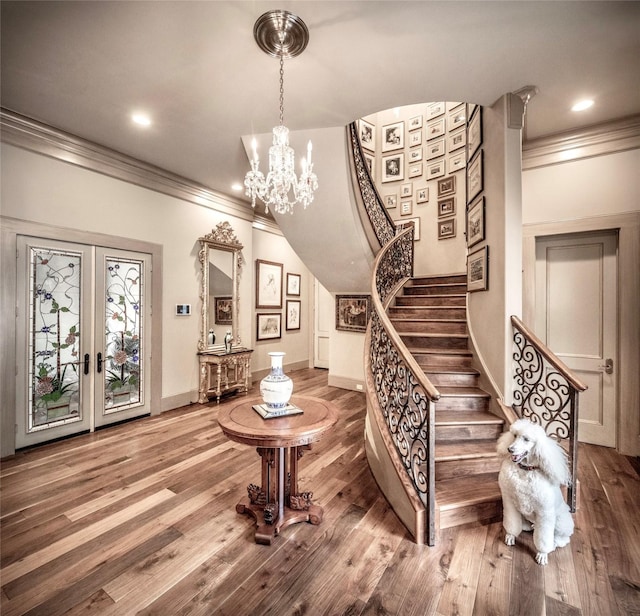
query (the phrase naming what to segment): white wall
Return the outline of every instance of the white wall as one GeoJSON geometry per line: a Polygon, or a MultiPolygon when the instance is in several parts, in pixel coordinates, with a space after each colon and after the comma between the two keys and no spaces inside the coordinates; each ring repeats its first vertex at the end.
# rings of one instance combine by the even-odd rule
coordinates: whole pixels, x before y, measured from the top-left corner
{"type": "MultiPolygon", "coordinates": [[[[300,332],[286,333],[283,308],[283,338],[280,347],[288,353],[286,361],[301,361],[309,358],[309,301],[306,296],[311,285],[307,271],[282,237],[269,232],[253,229],[250,221],[128,183],[51,158],[2,143],[2,172],[1,215],[71,229],[129,238],[158,244],[163,247],[163,309],[162,340],[163,350],[162,387],[163,409],[171,408],[171,399],[184,401],[195,400],[198,387],[198,364],[196,352],[199,337],[198,256],[198,238],[212,231],[218,223],[227,219],[244,247],[243,255],[246,262],[240,280],[240,334],[243,345],[250,346],[255,341],[254,276],[256,258],[285,263],[285,281],[287,271],[302,274],[302,322],[300,332]],[[175,317],[175,304],[192,304],[192,317],[175,317]]],[[[266,347],[261,344],[256,350],[253,371],[268,367],[263,358],[266,347]]]]}
{"type": "Polygon", "coordinates": [[[252,370],[254,374],[254,380],[270,367],[270,360],[268,353],[272,351],[282,351],[286,353],[283,362],[285,373],[294,363],[298,367],[303,364],[308,367],[311,355],[309,330],[313,327],[312,317],[313,311],[313,278],[303,263],[282,235],[253,229],[253,244],[254,262],[247,265],[247,275],[255,281],[255,258],[283,264],[283,309],[256,309],[255,282],[250,297],[252,312],[252,347],[254,351],[252,358],[252,370]],[[257,341],[257,313],[266,313],[281,314],[282,329],[280,339],[257,341]],[[300,329],[286,331],[286,300],[299,300],[301,304],[301,316],[300,329]],[[300,297],[287,295],[287,273],[299,274],[301,278],[300,297]]]}
{"type": "Polygon", "coordinates": [[[640,211],[640,148],[591,158],[577,160],[524,171],[522,176],[523,196],[523,224],[542,223],[640,211]]]}

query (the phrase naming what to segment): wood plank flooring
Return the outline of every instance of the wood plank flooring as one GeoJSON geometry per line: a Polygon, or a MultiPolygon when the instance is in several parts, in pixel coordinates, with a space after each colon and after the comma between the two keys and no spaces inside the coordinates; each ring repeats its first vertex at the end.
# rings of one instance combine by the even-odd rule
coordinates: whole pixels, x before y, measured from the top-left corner
{"type": "Polygon", "coordinates": [[[271,547],[255,544],[253,519],[234,511],[249,482],[260,482],[260,460],[254,449],[227,440],[218,428],[216,404],[192,406],[22,452],[2,463],[1,608],[2,616],[35,615],[258,615],[524,615],[640,615],[640,480],[631,462],[611,449],[580,445],[581,503],[571,544],[551,554],[547,568],[535,565],[532,539],[528,533],[512,548],[505,546],[500,523],[442,530],[435,548],[415,545],[379,491],[369,471],[363,448],[365,395],[327,386],[327,373],[318,369],[291,372],[296,393],[332,399],[342,413],[337,428],[305,454],[300,463],[300,487],[314,491],[314,501],[325,508],[322,525],[298,524],[284,530],[271,547]]]}

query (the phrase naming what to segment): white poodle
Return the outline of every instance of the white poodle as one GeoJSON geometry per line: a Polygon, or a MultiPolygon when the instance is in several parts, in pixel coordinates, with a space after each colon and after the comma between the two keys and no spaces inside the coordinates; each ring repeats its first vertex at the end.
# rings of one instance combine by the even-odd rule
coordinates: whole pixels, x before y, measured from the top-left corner
{"type": "Polygon", "coordinates": [[[570,479],[566,454],[556,441],[547,436],[544,429],[526,419],[519,419],[512,424],[509,431],[502,434],[498,440],[497,452],[504,457],[499,475],[499,482],[503,503],[503,526],[506,532],[505,543],[510,546],[515,544],[515,538],[524,530],[533,530],[533,538],[537,551],[536,562],[542,566],[548,563],[548,554],[558,547],[567,546],[574,529],[574,523],[568,506],[562,496],[560,485],[569,485],[570,479]]]}

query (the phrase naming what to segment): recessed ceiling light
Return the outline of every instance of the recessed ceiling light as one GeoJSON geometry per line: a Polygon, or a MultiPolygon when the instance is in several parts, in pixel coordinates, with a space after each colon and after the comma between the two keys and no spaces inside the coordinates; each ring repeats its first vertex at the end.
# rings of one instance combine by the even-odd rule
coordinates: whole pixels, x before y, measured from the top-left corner
{"type": "Polygon", "coordinates": [[[141,126],[147,127],[151,125],[151,118],[147,114],[136,112],[132,114],[131,118],[133,122],[141,126]]]}
{"type": "Polygon", "coordinates": [[[235,191],[241,191],[243,187],[240,183],[235,183],[230,187],[235,191]]]}
{"type": "Polygon", "coordinates": [[[589,99],[586,99],[576,102],[571,109],[571,110],[575,112],[579,111],[583,111],[593,106],[594,102],[593,100],[589,99]]]}

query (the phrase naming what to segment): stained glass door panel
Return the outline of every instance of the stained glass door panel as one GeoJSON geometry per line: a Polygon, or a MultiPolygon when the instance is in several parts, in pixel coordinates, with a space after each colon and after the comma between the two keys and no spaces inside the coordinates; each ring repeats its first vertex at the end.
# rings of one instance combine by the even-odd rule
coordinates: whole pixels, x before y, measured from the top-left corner
{"type": "Polygon", "coordinates": [[[18,236],[17,283],[17,306],[16,449],[91,430],[98,426],[148,414],[150,409],[151,304],[149,299],[151,286],[151,255],[114,250],[86,245],[18,236]]]}
{"type": "Polygon", "coordinates": [[[99,371],[96,389],[96,426],[148,413],[149,407],[145,394],[146,384],[149,380],[148,373],[150,303],[148,299],[150,264],[148,255],[103,249],[97,249],[97,269],[96,288],[99,289],[96,332],[99,371]]]}
{"type": "Polygon", "coordinates": [[[89,429],[90,421],[87,393],[90,380],[89,365],[85,370],[85,356],[88,352],[87,334],[91,331],[87,321],[87,302],[90,302],[90,273],[92,266],[92,253],[86,246],[59,242],[40,243],[34,238],[20,237],[18,244],[18,340],[26,341],[18,350],[17,427],[17,448],[89,429]]]}

